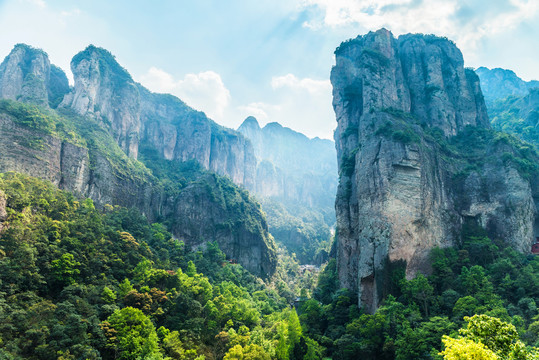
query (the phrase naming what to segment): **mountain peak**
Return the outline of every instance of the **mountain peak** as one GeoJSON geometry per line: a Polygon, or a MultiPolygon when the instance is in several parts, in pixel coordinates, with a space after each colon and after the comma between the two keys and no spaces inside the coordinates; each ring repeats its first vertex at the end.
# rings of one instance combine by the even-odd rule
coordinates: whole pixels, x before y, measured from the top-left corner
{"type": "Polygon", "coordinates": [[[100,65],[99,68],[100,72],[105,73],[109,73],[121,80],[128,81],[133,81],[129,72],[118,63],[114,55],[109,51],[103,48],[90,44],[86,49],[80,52],[73,57],[71,64],[72,69],[76,68],[82,61],[98,61],[100,65]]]}
{"type": "Polygon", "coordinates": [[[240,128],[251,128],[259,130],[260,128],[260,126],[256,118],[252,116],[248,116],[243,122],[240,126],[240,128]]]}
{"type": "Polygon", "coordinates": [[[522,79],[512,70],[500,68],[495,68],[491,69],[484,67],[479,67],[476,71],[480,79],[484,96],[488,101],[492,101],[505,98],[511,95],[526,95],[530,89],[538,86],[538,82],[534,80],[527,82],[522,79]]]}
{"type": "Polygon", "coordinates": [[[10,53],[0,65],[0,98],[16,100],[45,106],[49,105],[54,108],[69,90],[68,80],[63,71],[56,67],[51,66],[47,53],[42,50],[23,43],[20,43],[15,45],[10,53]]]}

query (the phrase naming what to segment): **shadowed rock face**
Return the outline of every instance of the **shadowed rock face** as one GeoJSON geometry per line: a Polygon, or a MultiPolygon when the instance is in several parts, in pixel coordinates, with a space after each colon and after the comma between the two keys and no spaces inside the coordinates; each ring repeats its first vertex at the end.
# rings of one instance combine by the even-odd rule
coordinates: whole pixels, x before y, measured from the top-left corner
{"type": "Polygon", "coordinates": [[[428,273],[430,269],[428,258],[430,248],[456,245],[463,222],[471,220],[486,228],[491,236],[503,239],[525,252],[532,239],[535,214],[533,186],[514,168],[497,160],[508,147],[494,144],[488,146],[489,157],[480,169],[462,173],[458,181],[456,176],[465,167],[458,154],[443,152],[436,138],[449,140],[471,126],[491,131],[478,78],[472,70],[464,69],[462,54],[452,42],[432,36],[404,35],[396,39],[389,31],[382,29],[343,43],[336,51],[336,63],[331,72],[334,99],[333,104],[338,124],[335,137],[339,163],[340,180],[336,203],[338,244],[337,249],[338,270],[341,286],[358,291],[361,306],[373,313],[384,293],[384,280],[389,263],[405,262],[407,276],[412,277],[419,271],[428,273]]]}

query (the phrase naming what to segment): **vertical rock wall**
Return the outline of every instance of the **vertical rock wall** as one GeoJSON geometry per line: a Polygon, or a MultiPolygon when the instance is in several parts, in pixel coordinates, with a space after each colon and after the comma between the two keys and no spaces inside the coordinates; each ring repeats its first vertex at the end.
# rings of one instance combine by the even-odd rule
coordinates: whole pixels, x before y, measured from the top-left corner
{"type": "Polygon", "coordinates": [[[448,246],[456,243],[463,221],[472,219],[488,229],[493,236],[501,237],[523,251],[532,238],[535,208],[530,184],[515,169],[509,168],[492,157],[482,169],[468,173],[463,183],[454,181],[461,161],[457,155],[443,153],[435,139],[450,139],[469,126],[490,129],[478,79],[474,72],[464,68],[462,55],[453,42],[432,36],[404,35],[396,39],[389,31],[382,29],[343,43],[336,51],[336,63],[331,72],[335,110],[338,126],[335,135],[339,164],[340,181],[336,203],[337,221],[337,255],[340,284],[358,292],[360,303],[367,311],[374,312],[384,294],[384,281],[389,263],[398,261],[406,264],[406,275],[411,278],[418,271],[429,272],[428,252],[435,246],[448,246]],[[487,197],[478,194],[490,192],[487,197]]]}

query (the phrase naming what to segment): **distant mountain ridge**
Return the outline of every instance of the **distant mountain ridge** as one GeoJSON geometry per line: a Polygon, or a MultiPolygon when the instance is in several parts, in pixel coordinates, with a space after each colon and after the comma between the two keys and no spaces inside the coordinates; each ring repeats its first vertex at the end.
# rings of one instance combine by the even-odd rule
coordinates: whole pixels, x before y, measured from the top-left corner
{"type": "Polygon", "coordinates": [[[535,80],[527,81],[527,82],[518,77],[514,71],[500,68],[489,69],[485,67],[480,67],[475,70],[480,79],[483,94],[487,103],[499,99],[505,98],[511,95],[524,95],[528,93],[529,89],[539,87],[539,81],[535,80]]]}
{"type": "Polygon", "coordinates": [[[315,263],[320,264],[327,259],[331,234],[335,221],[334,202],[338,180],[335,144],[329,140],[317,138],[311,139],[303,134],[274,122],[268,123],[262,129],[255,117],[248,117],[237,130],[252,142],[257,162],[254,192],[261,198],[262,208],[268,215],[269,228],[277,241],[282,244],[291,252],[295,253],[300,262],[306,264],[315,263]]]}
{"type": "Polygon", "coordinates": [[[337,185],[337,165],[334,141],[317,138],[310,139],[303,134],[274,122],[268,123],[262,129],[255,117],[248,117],[237,130],[252,142],[257,162],[257,171],[254,192],[265,197],[274,197],[296,201],[309,206],[333,206],[333,203],[337,185]]]}

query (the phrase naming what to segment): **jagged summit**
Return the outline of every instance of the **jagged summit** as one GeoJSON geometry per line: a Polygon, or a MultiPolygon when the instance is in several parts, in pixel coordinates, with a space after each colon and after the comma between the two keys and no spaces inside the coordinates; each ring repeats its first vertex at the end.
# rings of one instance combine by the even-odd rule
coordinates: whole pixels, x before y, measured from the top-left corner
{"type": "Polygon", "coordinates": [[[242,127],[247,128],[260,129],[260,126],[258,121],[255,117],[251,116],[250,116],[246,118],[240,126],[240,128],[242,127]]]}
{"type": "Polygon", "coordinates": [[[59,68],[50,64],[47,53],[40,49],[34,48],[25,44],[17,44],[0,65],[0,98],[23,101],[39,105],[56,107],[63,97],[69,90],[69,84],[65,73],[59,68]]]}
{"type": "Polygon", "coordinates": [[[101,66],[101,71],[108,71],[115,75],[120,80],[128,81],[133,79],[126,69],[121,66],[117,61],[114,55],[109,51],[103,48],[91,44],[82,51],[77,54],[72,58],[71,65],[73,67],[77,67],[81,61],[89,61],[92,59],[99,59],[101,66]]]}

